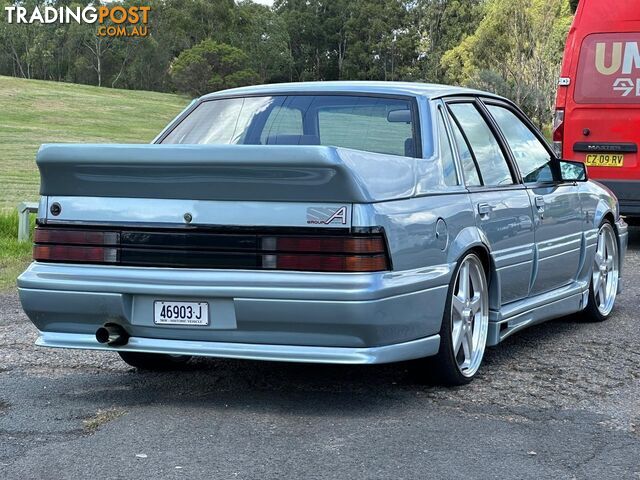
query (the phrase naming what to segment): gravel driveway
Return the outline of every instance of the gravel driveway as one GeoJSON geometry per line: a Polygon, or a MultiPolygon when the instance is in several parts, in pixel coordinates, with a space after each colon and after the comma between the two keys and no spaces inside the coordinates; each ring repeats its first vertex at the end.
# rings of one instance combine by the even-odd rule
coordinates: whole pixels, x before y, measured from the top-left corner
{"type": "Polygon", "coordinates": [[[0,293],[0,479],[175,478],[240,479],[507,478],[640,478],[640,325],[637,314],[640,291],[640,230],[632,230],[631,244],[625,267],[625,288],[613,317],[603,324],[581,324],[577,318],[565,318],[537,326],[512,337],[487,353],[479,378],[467,387],[449,389],[421,385],[413,381],[405,365],[363,366],[325,366],[200,359],[186,371],[171,373],[138,373],[121,362],[115,354],[43,349],[32,346],[37,334],[22,312],[15,292],[0,293]]]}

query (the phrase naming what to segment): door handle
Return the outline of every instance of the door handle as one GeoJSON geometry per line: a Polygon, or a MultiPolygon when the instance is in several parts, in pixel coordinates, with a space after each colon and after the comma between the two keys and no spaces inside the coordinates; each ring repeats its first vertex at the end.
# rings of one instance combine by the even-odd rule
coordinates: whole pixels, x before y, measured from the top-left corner
{"type": "Polygon", "coordinates": [[[482,216],[490,215],[491,211],[491,206],[487,203],[479,203],[477,206],[478,213],[482,216]]]}
{"type": "Polygon", "coordinates": [[[545,205],[544,197],[540,196],[536,196],[538,197],[535,197],[535,204],[541,220],[543,220],[544,219],[545,205]]]}

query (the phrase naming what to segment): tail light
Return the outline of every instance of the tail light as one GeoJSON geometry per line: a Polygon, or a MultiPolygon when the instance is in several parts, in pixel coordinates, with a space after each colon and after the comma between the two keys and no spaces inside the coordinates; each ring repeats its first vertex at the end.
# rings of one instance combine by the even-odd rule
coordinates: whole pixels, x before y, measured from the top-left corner
{"type": "Polygon", "coordinates": [[[119,234],[115,232],[87,230],[36,228],[34,235],[33,259],[37,261],[50,261],[92,263],[116,263],[118,259],[118,249],[113,247],[119,243],[119,234]]]}
{"type": "Polygon", "coordinates": [[[39,226],[35,229],[33,255],[35,261],[54,262],[83,263],[200,268],[228,268],[341,272],[368,272],[383,271],[391,269],[384,233],[376,231],[352,235],[320,234],[312,235],[285,235],[236,233],[232,234],[201,231],[192,232],[129,230],[116,231],[95,229],[57,228],[39,226]]]}
{"type": "Polygon", "coordinates": [[[76,263],[113,263],[117,262],[117,249],[113,248],[95,247],[84,247],[61,245],[35,245],[33,249],[33,256],[35,261],[52,261],[76,263]]]}
{"type": "Polygon", "coordinates": [[[92,230],[56,229],[44,228],[40,227],[35,229],[34,238],[35,243],[71,244],[74,245],[117,245],[119,242],[119,232],[112,232],[92,230]]]}
{"type": "Polygon", "coordinates": [[[379,234],[367,236],[303,237],[262,237],[262,250],[270,252],[262,255],[262,267],[268,269],[343,272],[368,272],[390,270],[384,237],[379,234]]]}
{"type": "Polygon", "coordinates": [[[563,143],[564,137],[564,109],[556,109],[553,122],[553,134],[552,134],[554,150],[555,153],[558,158],[562,158],[563,143]]]}

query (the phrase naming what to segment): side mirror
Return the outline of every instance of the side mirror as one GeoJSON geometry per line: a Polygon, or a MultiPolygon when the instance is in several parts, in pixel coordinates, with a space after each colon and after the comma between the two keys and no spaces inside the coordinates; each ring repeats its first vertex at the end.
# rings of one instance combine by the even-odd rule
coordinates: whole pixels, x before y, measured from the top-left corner
{"type": "Polygon", "coordinates": [[[565,182],[586,182],[588,178],[586,166],[583,162],[564,160],[559,160],[561,180],[565,182]]]}

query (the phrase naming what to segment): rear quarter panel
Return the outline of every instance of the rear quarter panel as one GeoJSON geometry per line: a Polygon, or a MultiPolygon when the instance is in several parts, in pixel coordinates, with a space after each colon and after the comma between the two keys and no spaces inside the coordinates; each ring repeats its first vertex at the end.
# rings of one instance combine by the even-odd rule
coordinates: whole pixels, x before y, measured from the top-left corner
{"type": "Polygon", "coordinates": [[[413,289],[432,290],[439,301],[416,306],[423,311],[424,323],[431,332],[438,332],[442,321],[448,288],[456,261],[461,251],[472,246],[466,244],[466,239],[472,238],[463,234],[473,222],[473,214],[467,193],[426,196],[397,201],[363,205],[354,205],[353,214],[353,226],[377,225],[383,227],[387,237],[393,269],[388,275],[393,278],[394,283],[411,285],[413,289]],[[460,244],[461,237],[465,245],[460,244]]]}

